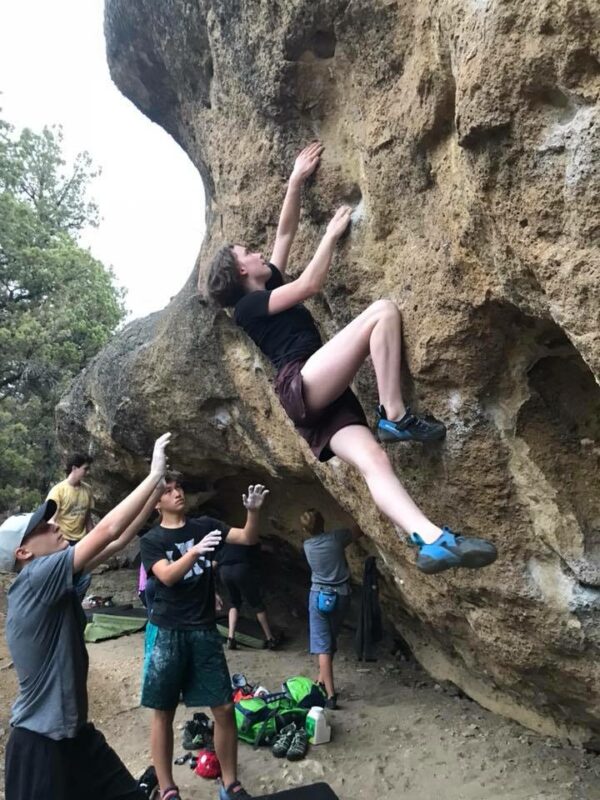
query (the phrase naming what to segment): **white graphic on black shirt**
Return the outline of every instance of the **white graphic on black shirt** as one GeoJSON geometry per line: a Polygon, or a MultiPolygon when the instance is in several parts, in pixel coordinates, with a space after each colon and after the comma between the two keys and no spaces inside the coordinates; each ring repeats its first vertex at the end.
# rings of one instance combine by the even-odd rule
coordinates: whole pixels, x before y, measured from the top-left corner
{"type": "MultiPolygon", "coordinates": [[[[199,556],[197,560],[189,571],[184,575],[183,579],[184,581],[194,577],[197,577],[203,574],[205,570],[211,568],[211,561],[204,556],[199,556]]],[[[181,556],[188,552],[195,544],[195,540],[193,538],[183,542],[176,542],[175,545],[179,551],[181,556]]],[[[168,561],[172,563],[174,561],[173,556],[173,550],[168,550],[166,554],[168,561]]]]}

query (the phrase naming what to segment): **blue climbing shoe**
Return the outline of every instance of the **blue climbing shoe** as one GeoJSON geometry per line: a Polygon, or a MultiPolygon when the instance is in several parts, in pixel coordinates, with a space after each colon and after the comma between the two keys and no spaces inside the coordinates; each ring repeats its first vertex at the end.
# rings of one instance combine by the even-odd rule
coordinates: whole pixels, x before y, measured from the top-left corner
{"type": "Polygon", "coordinates": [[[481,539],[461,536],[453,533],[449,528],[444,527],[440,536],[432,543],[426,544],[418,533],[413,533],[409,538],[409,543],[417,547],[419,551],[416,561],[417,568],[428,574],[435,574],[451,568],[463,567],[470,569],[478,569],[493,563],[497,557],[497,548],[491,543],[481,539]]]}
{"type": "Polygon", "coordinates": [[[235,781],[226,788],[222,784],[219,789],[219,800],[251,800],[251,796],[241,785],[239,781],[235,781]]]}
{"type": "Polygon", "coordinates": [[[380,442],[398,442],[402,441],[427,442],[442,440],[446,435],[446,427],[442,422],[432,417],[421,417],[413,414],[408,407],[402,419],[396,420],[388,420],[384,406],[378,405],[378,414],[377,435],[380,442]]]}

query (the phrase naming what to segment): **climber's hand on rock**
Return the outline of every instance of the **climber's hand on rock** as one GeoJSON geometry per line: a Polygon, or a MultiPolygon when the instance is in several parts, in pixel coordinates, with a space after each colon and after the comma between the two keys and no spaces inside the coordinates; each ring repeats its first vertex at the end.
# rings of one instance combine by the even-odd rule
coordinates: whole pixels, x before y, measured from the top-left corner
{"type": "Polygon", "coordinates": [[[169,432],[159,437],[155,442],[151,461],[150,470],[151,474],[160,476],[162,479],[168,467],[168,463],[165,450],[170,441],[171,433],[169,432]]]}
{"type": "Polygon", "coordinates": [[[340,238],[346,230],[350,221],[352,210],[350,206],[344,205],[339,208],[327,226],[327,234],[331,236],[336,240],[340,238]]]}
{"type": "Polygon", "coordinates": [[[316,169],[320,161],[320,156],[324,149],[320,142],[313,142],[302,150],[296,159],[290,179],[291,182],[295,182],[303,183],[316,169]]]}
{"type": "Polygon", "coordinates": [[[248,511],[252,511],[259,510],[263,504],[264,501],[269,492],[263,485],[258,484],[256,485],[252,485],[248,487],[248,493],[242,495],[243,504],[248,511]]]}

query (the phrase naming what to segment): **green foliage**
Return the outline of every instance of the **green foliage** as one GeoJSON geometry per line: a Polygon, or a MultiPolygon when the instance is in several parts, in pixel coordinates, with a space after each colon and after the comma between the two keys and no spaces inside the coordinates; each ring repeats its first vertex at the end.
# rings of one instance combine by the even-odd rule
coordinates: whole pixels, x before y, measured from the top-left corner
{"type": "Polygon", "coordinates": [[[62,157],[62,133],[45,128],[41,135],[26,129],[17,137],[8,124],[0,120],[0,510],[29,507],[42,499],[50,484],[60,476],[54,434],[54,406],[67,385],[106,342],[124,316],[123,291],[114,285],[114,274],[78,244],[77,237],[84,227],[97,224],[97,207],[87,199],[88,184],[95,174],[88,153],[80,154],[69,167],[62,157]]]}

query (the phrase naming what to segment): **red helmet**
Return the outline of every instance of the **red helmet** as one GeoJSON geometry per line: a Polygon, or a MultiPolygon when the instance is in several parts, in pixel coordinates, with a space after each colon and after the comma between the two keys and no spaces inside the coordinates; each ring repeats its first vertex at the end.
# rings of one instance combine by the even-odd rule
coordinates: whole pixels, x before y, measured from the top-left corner
{"type": "Polygon", "coordinates": [[[207,749],[202,749],[198,751],[197,758],[197,763],[194,771],[198,775],[204,778],[211,779],[215,779],[221,776],[221,769],[219,761],[215,752],[207,749]]]}

